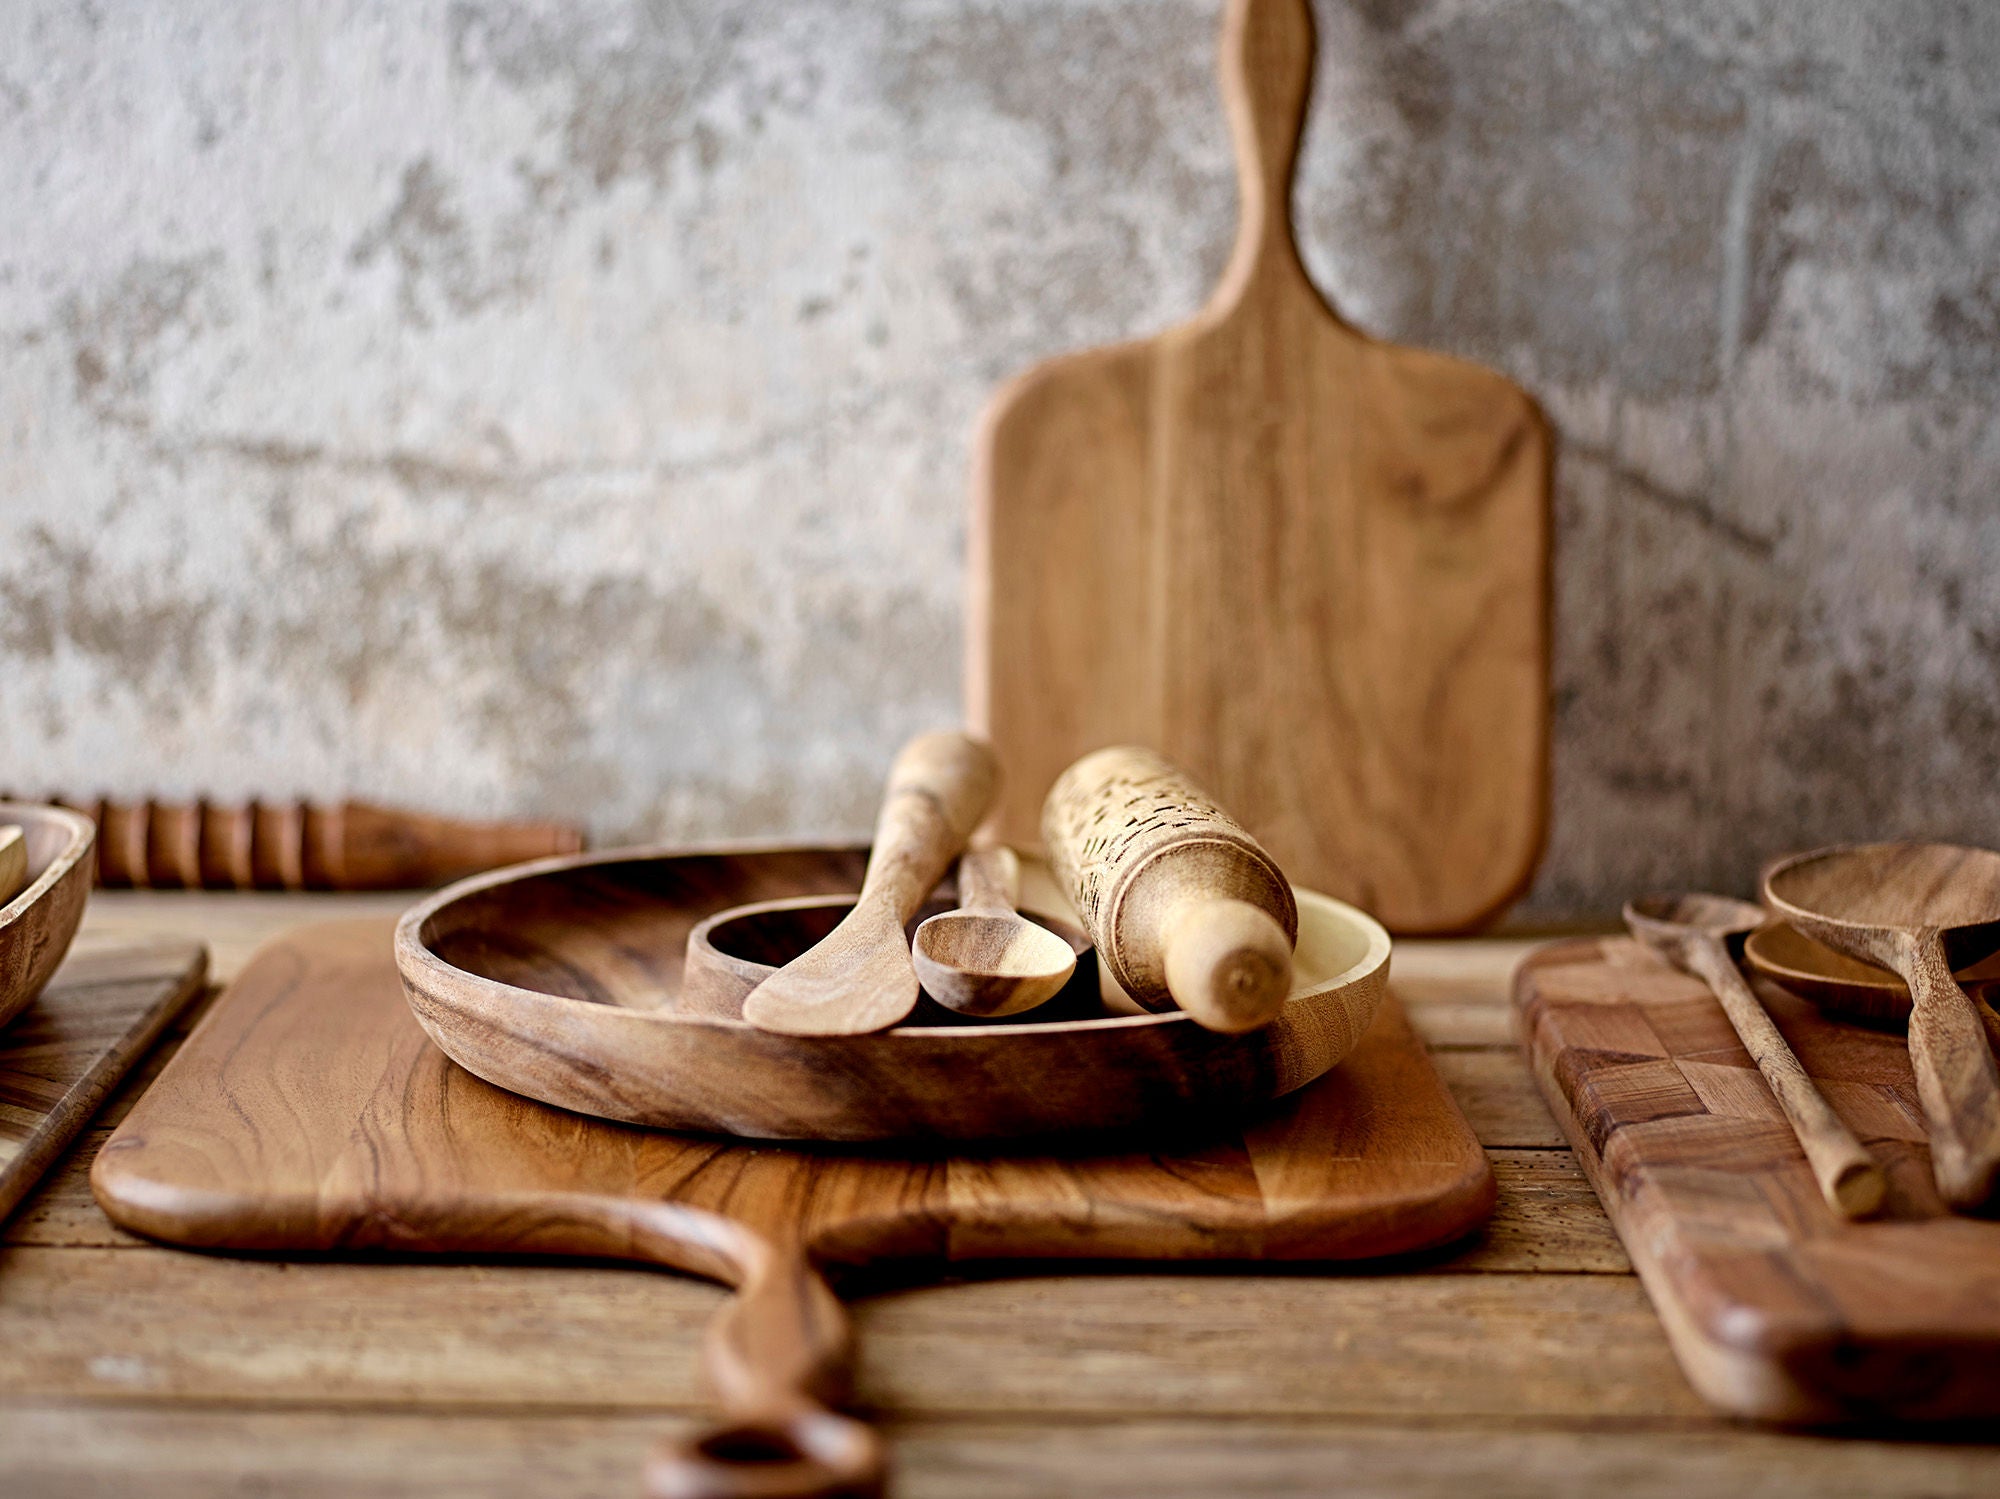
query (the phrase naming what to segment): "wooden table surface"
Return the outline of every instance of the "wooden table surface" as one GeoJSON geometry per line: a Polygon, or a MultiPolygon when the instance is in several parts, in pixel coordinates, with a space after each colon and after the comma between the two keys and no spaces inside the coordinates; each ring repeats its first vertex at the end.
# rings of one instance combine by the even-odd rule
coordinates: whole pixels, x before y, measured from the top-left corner
{"type": "MultiPolygon", "coordinates": [[[[1712,1418],[1683,1381],[1619,1244],[1537,1095],[1509,1032],[1507,978],[1534,938],[1399,943],[1391,979],[1493,1160],[1501,1191],[1497,1216],[1478,1243],[1390,1271],[1336,1274],[1113,1267],[1103,1274],[1041,1273],[881,1291],[854,1308],[862,1342],[859,1399],[892,1438],[900,1496],[1549,1493],[1827,1495],[2000,1495],[2000,1446],[1779,1434],[1712,1418]]],[[[697,1343],[721,1292],[702,1283],[640,1270],[569,1265],[249,1260],[158,1248],[113,1229],[91,1201],[86,1175],[94,1152],[193,1021],[189,1015],[0,1235],[0,1492],[14,1496],[105,1494],[633,1495],[646,1448],[703,1413],[697,1343]]],[[[303,921],[401,910],[407,897],[95,894],[85,937],[186,934],[210,943],[214,978],[227,982],[261,941],[303,921]]]]}

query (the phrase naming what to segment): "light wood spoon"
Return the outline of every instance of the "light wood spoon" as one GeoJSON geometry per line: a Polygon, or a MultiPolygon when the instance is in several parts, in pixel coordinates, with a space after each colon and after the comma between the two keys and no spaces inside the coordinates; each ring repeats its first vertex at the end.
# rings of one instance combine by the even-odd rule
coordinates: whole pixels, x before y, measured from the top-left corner
{"type": "Polygon", "coordinates": [[[1972,1209],[1988,1201],[2000,1176],[2000,1076],[1976,1011],[1952,972],[2000,950],[2000,853],[1946,843],[1889,843],[1830,848],[1783,859],[1766,870],[1761,884],[1766,905],[1805,935],[1851,957],[1891,969],[1904,980],[1912,999],[1908,1033],[1911,1061],[1930,1134],[1933,1169],[1942,1198],[1955,1209],[1972,1209]]]}
{"type": "Polygon", "coordinates": [[[1770,1087],[1802,1147],[1829,1207],[1846,1219],[1861,1219],[1879,1210],[1886,1192],[1886,1177],[1878,1163],[1831,1108],[1737,968],[1730,947],[1761,924],[1765,915],[1759,906],[1722,896],[1698,894],[1647,896],[1625,904],[1624,921],[1633,936],[1673,966],[1702,979],[1721,1004],[1737,1034],[1770,1087]]]}
{"type": "Polygon", "coordinates": [[[930,917],[917,928],[913,943],[913,962],[924,991],[943,1006],[968,1016],[1004,1016],[1032,1010],[1060,992],[1075,970],[1075,954],[1069,942],[1017,913],[1019,862],[1012,849],[1000,844],[986,844],[969,849],[960,859],[958,871],[959,909],[930,917]]]}
{"type": "Polygon", "coordinates": [[[861,892],[853,909],[825,939],[759,985],[744,1001],[743,1018],[763,1030],[807,1036],[858,1035],[893,1027],[912,1011],[921,992],[904,928],[990,808],[999,784],[999,767],[989,746],[964,734],[947,732],[917,736],[899,752],[890,773],[861,892]]]}

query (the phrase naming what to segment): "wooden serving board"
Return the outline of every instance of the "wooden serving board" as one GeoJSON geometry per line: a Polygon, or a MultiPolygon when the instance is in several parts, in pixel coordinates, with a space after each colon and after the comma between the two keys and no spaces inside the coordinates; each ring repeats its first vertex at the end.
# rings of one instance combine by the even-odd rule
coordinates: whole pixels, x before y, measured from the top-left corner
{"type": "Polygon", "coordinates": [[[88,1122],[107,1096],[177,1014],[202,990],[207,964],[206,949],[196,942],[170,941],[78,945],[35,999],[0,1031],[0,1219],[5,1219],[88,1122]]]}
{"type": "Polygon", "coordinates": [[[1441,1244],[1467,1233],[1488,1215],[1495,1190],[1484,1155],[1392,997],[1348,1061],[1241,1130],[1100,1156],[981,1156],[790,1148],[642,1130],[539,1105],[481,1081],[437,1052],[412,1018],[392,959],[390,922],[360,921],[309,926],[264,948],[223,996],[99,1154],[91,1179],[101,1205],[121,1227],[204,1249],[578,1254],[643,1261],[710,1277],[738,1288],[711,1330],[707,1364],[731,1428],[657,1455],[648,1473],[655,1493],[867,1493],[880,1481],[881,1453],[869,1429],[825,1407],[840,1396],[850,1360],[846,1320],[818,1268],[896,1260],[927,1264],[1004,1258],[1363,1259],[1441,1244]]]}
{"type": "Polygon", "coordinates": [[[1290,186],[1315,46],[1307,0],[1230,0],[1221,77],[1236,149],[1242,202],[1236,251],[1209,303],[1193,320],[1156,337],[1065,355],[1031,369],[996,394],[976,440],[969,538],[967,720],[993,741],[1008,771],[998,816],[1009,842],[1038,842],[1041,798],[1073,759],[1109,744],[1145,744],[1184,766],[1266,846],[1293,881],[1358,905],[1398,932],[1468,928],[1493,914],[1524,889],[1544,843],[1549,723],[1550,433],[1530,397],[1498,373],[1437,353],[1383,343],[1349,326],[1327,305],[1304,271],[1290,225],[1290,186]]]}
{"type": "Polygon", "coordinates": [[[1920,1105],[1903,1035],[1836,1020],[1762,979],[1754,987],[1819,1089],[1889,1173],[1889,1204],[1876,1220],[1848,1223],[1831,1212],[1778,1105],[1706,985],[1663,964],[1627,938],[1561,941],[1529,956],[1515,976],[1517,1018],[1538,1082],[1624,1241],[1690,1381],[1707,1400],[1730,1413],[1782,1422],[1990,1420],[2000,1416],[2000,1223],[1949,1215],[1935,1190],[1920,1105]]]}

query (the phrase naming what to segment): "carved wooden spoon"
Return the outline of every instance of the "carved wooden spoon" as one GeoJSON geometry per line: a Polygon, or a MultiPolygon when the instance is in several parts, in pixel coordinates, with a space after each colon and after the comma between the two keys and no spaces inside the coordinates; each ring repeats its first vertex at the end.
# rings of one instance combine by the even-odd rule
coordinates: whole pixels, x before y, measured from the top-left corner
{"type": "Polygon", "coordinates": [[[861,892],[853,910],[825,939],[760,984],[744,1001],[743,1017],[760,1029],[797,1035],[856,1035],[893,1027],[913,1010],[921,991],[904,928],[988,811],[998,789],[999,767],[989,746],[958,732],[919,735],[903,748],[891,769],[861,892]]]}
{"type": "Polygon", "coordinates": [[[912,958],[924,991],[945,1007],[969,1016],[1003,1016],[1031,1010],[1059,993],[1076,969],[1073,947],[1056,934],[1018,914],[1019,862],[1013,851],[1004,845],[988,844],[969,849],[960,859],[958,871],[959,909],[930,917],[916,929],[912,958]]]}
{"type": "Polygon", "coordinates": [[[1632,935],[1672,965],[1703,980],[1721,1004],[1737,1034],[1771,1088],[1802,1147],[1829,1207],[1847,1219],[1863,1218],[1879,1209],[1886,1193],[1886,1177],[1876,1161],[1831,1108],[1736,967],[1730,947],[1763,922],[1764,912],[1756,905],[1714,894],[1652,895],[1626,903],[1623,918],[1632,935]]]}
{"type": "Polygon", "coordinates": [[[2000,853],[1942,843],[1889,843],[1830,848],[1783,859],[1766,870],[1762,883],[1765,904],[1805,935],[1840,952],[1896,971],[1910,990],[1909,1050],[1930,1134],[1934,1174],[1942,1197],[1956,1209],[1977,1208],[1989,1198],[2000,1175],[2000,1076],[1976,1011],[1952,973],[2000,949],[2000,853]]]}

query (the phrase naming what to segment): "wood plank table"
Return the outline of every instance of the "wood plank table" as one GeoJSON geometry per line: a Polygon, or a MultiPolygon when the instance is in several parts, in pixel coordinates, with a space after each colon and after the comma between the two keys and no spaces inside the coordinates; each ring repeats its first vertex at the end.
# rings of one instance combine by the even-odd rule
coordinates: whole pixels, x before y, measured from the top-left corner
{"type": "MultiPolygon", "coordinates": [[[[860,1401],[892,1439],[900,1496],[1482,1494],[1992,1495],[2000,1492],[2000,1446],[1774,1433],[1712,1418],[1683,1381],[1617,1240],[1539,1099],[1509,1032],[1507,977],[1536,937],[1399,943],[1391,979],[1494,1161],[1501,1204],[1476,1244],[1389,1271],[1339,1274],[1113,1267],[1101,1274],[1033,1273],[877,1292],[853,1307],[861,1333],[860,1401]]],[[[90,1197],[86,1174],[96,1149],[192,1023],[192,1010],[0,1234],[0,1491],[11,1497],[113,1493],[631,1497],[649,1444],[703,1416],[697,1343],[721,1292],[700,1283],[639,1270],[551,1264],[354,1263],[205,1256],[150,1245],[111,1228],[90,1197]]],[[[215,980],[230,979],[260,942],[300,922],[400,910],[406,898],[97,893],[84,929],[101,935],[187,935],[209,942],[215,980]]]]}

